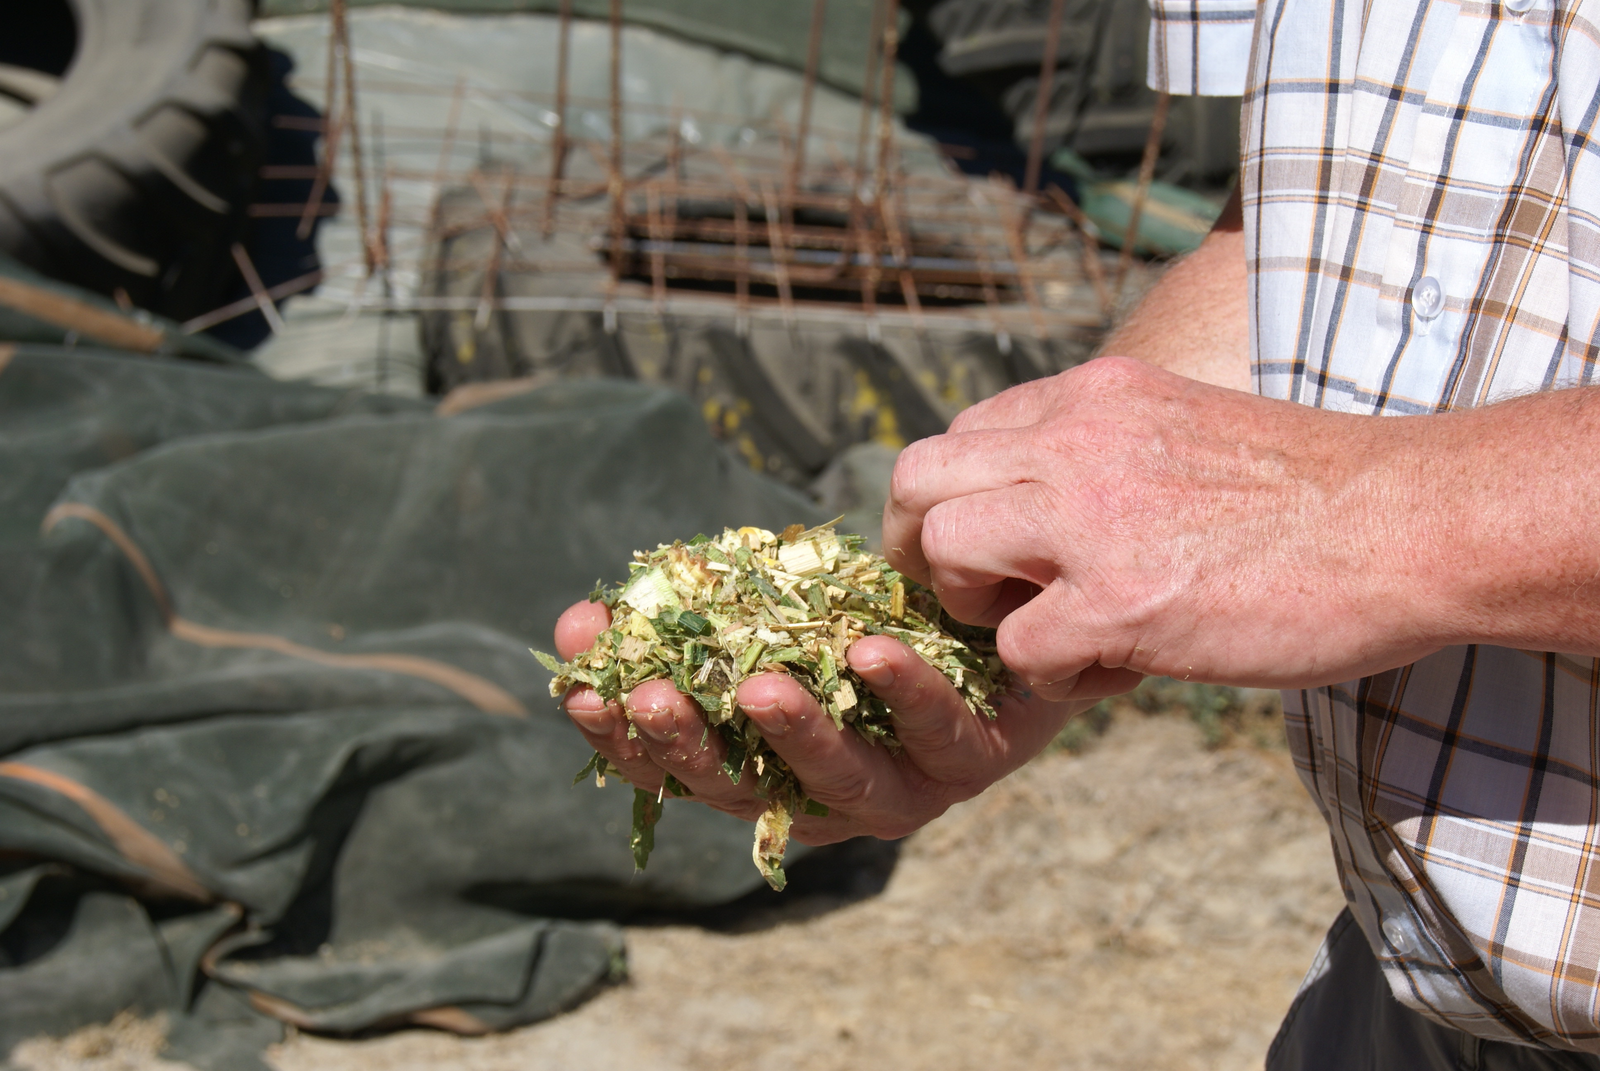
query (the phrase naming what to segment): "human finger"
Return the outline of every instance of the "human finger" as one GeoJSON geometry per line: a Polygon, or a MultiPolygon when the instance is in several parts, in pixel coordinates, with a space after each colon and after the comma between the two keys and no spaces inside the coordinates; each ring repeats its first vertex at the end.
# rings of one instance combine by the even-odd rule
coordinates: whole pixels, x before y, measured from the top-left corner
{"type": "Polygon", "coordinates": [[[1095,701],[1132,692],[1146,678],[1144,673],[1124,667],[1108,668],[1095,663],[1081,671],[1070,693],[1070,699],[1074,701],[1083,700],[1095,701]]]}
{"type": "Polygon", "coordinates": [[[633,785],[649,791],[658,791],[663,783],[663,772],[652,759],[642,741],[629,736],[627,719],[620,704],[603,700],[591,687],[578,687],[569,692],[563,703],[569,718],[594,750],[603,756],[633,785]]]}
{"type": "Polygon", "coordinates": [[[1015,431],[1009,430],[988,430],[959,435],[934,436],[911,444],[902,451],[893,470],[890,495],[885,507],[883,526],[885,556],[894,568],[918,581],[928,584],[929,574],[921,543],[923,520],[930,509],[943,502],[1005,487],[1032,478],[1036,449],[1015,431]]]}
{"type": "Polygon", "coordinates": [[[770,747],[787,763],[809,797],[880,837],[896,837],[910,832],[929,820],[928,801],[908,782],[904,765],[896,763],[886,748],[870,745],[851,729],[840,730],[816,700],[787,674],[769,673],[747,679],[738,686],[738,701],[742,711],[756,723],[770,747]]]}
{"type": "MultiPolygon", "coordinates": [[[[662,772],[655,764],[643,744],[629,735],[627,719],[620,704],[603,700],[593,688],[582,686],[571,690],[562,701],[568,717],[593,749],[601,754],[631,783],[648,790],[659,790],[662,783],[662,772]]],[[[569,660],[591,647],[599,632],[610,625],[610,610],[603,604],[585,600],[569,607],[559,618],[555,628],[555,644],[560,657],[569,660]]]]}
{"type": "Polygon", "coordinates": [[[585,601],[572,604],[560,615],[555,627],[555,646],[561,659],[569,660],[591,647],[601,631],[609,627],[611,620],[609,608],[603,603],[585,601]]]}
{"type": "Polygon", "coordinates": [[[848,663],[892,710],[896,735],[910,761],[930,779],[948,787],[951,802],[974,795],[1052,740],[1070,713],[1033,702],[1024,710],[1016,703],[993,722],[971,710],[948,678],[909,648],[891,637],[867,637],[855,643],[847,653],[848,663]]]}
{"type": "Polygon", "coordinates": [[[921,545],[931,584],[946,610],[960,621],[997,627],[1000,620],[1027,602],[1058,575],[1063,565],[1052,558],[1052,549],[1063,541],[1049,537],[1062,524],[1062,507],[1055,505],[1052,493],[1041,484],[1029,482],[941,502],[928,511],[922,526],[921,545]]]}
{"type": "MultiPolygon", "coordinates": [[[[662,792],[668,772],[693,794],[693,799],[746,820],[755,820],[765,807],[754,798],[751,780],[741,778],[742,787],[734,786],[720,766],[727,752],[719,734],[710,732],[702,749],[699,745],[705,722],[689,722],[683,706],[694,707],[666,681],[643,684],[629,696],[642,709],[630,717],[620,704],[604,702],[590,687],[574,689],[565,700],[569,716],[591,747],[607,758],[630,784],[647,792],[662,792]],[[678,735],[659,764],[649,748],[655,736],[667,736],[658,723],[663,710],[670,712],[678,735]],[[661,686],[685,703],[681,705],[661,691],[661,686]],[[654,734],[643,731],[646,723],[657,730],[654,734]],[[629,734],[630,721],[637,727],[634,736],[629,734]],[[674,745],[685,753],[671,754],[674,745]]],[[[861,835],[867,830],[843,815],[826,817],[797,815],[791,836],[804,843],[816,845],[831,843],[861,835]]]]}
{"type": "Polygon", "coordinates": [[[1038,595],[1042,587],[1029,581],[1011,578],[977,588],[960,588],[944,585],[935,576],[936,592],[945,611],[957,620],[971,625],[994,628],[1006,617],[1038,595]]]}
{"type": "Polygon", "coordinates": [[[1014,687],[1015,694],[1024,700],[1081,705],[1092,705],[1100,700],[1125,694],[1135,689],[1144,678],[1145,674],[1126,668],[1108,668],[1094,663],[1069,677],[1038,684],[1017,683],[1014,687]]]}
{"type": "Polygon", "coordinates": [[[1057,579],[1035,598],[1000,622],[996,636],[999,655],[1006,666],[1037,695],[1058,701],[1076,695],[1080,675],[1097,665],[1111,669],[1123,668],[1125,660],[1117,647],[1107,647],[1108,636],[1090,637],[1081,626],[1091,618],[1088,608],[1081,605],[1081,595],[1066,581],[1057,579]]]}
{"type": "Polygon", "coordinates": [[[736,785],[723,766],[728,751],[720,734],[710,730],[703,715],[693,700],[677,691],[670,680],[658,680],[639,685],[627,697],[628,716],[637,732],[637,739],[655,766],[676,778],[704,803],[751,820],[758,816],[765,807],[754,795],[751,781],[743,776],[736,785]]]}

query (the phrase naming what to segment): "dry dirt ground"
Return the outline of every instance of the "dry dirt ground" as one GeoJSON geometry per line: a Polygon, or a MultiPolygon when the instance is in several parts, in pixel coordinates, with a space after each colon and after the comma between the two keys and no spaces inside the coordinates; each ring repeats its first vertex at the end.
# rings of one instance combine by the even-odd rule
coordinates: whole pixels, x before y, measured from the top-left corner
{"type": "MultiPolygon", "coordinates": [[[[420,1030],[355,1042],[297,1035],[268,1054],[280,1071],[522,1071],[526,1069],[702,1071],[789,1067],[818,1071],[879,1067],[985,1071],[1052,1069],[1215,1071],[1260,1068],[1263,1055],[1325,928],[1341,905],[1325,831],[1266,720],[1208,750],[1194,721],[1183,715],[1145,715],[1126,705],[1080,753],[1050,752],[986,794],[956,809],[909,840],[883,893],[833,910],[734,933],[674,926],[629,928],[630,979],[561,1018],[502,1035],[471,1040],[420,1030]]],[[[13,1055],[23,1068],[156,1071],[151,1044],[108,1044],[102,1035],[30,1043],[13,1055]]]]}

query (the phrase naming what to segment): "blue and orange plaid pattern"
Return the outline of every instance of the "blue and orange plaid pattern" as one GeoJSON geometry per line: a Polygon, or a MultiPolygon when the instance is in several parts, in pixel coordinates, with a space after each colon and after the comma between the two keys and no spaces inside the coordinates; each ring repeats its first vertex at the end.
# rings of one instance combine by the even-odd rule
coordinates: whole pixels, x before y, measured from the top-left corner
{"type": "MultiPolygon", "coordinates": [[[[1590,385],[1600,349],[1600,156],[1593,135],[1600,106],[1600,0],[1364,0],[1152,0],[1151,85],[1177,93],[1243,94],[1242,181],[1255,385],[1263,395],[1360,415],[1411,415],[1478,406],[1525,393],[1590,385]]],[[[1302,778],[1328,821],[1344,891],[1399,1000],[1431,1017],[1481,1037],[1600,1053],[1600,659],[1478,646],[1449,648],[1408,667],[1358,681],[1285,695],[1290,743],[1302,778]]],[[[1561,464],[1560,444],[1551,443],[1550,464],[1561,464]]]]}

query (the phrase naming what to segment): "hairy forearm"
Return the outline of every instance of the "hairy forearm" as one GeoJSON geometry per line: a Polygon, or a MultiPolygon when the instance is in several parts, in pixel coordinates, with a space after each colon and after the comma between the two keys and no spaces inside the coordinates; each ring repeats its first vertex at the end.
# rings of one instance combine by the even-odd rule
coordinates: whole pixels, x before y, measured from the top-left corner
{"type": "Polygon", "coordinates": [[[1389,532],[1394,568],[1410,580],[1417,614],[1441,643],[1480,643],[1584,655],[1600,655],[1600,486],[1593,475],[1600,470],[1600,387],[1537,394],[1476,410],[1430,417],[1383,418],[1415,445],[1398,464],[1400,482],[1410,490],[1398,505],[1412,512],[1389,532]]]}
{"type": "Polygon", "coordinates": [[[1173,265],[1126,319],[1110,335],[1101,352],[1133,357],[1186,377],[1242,391],[1251,391],[1245,250],[1236,190],[1214,228],[1198,250],[1173,265]]]}

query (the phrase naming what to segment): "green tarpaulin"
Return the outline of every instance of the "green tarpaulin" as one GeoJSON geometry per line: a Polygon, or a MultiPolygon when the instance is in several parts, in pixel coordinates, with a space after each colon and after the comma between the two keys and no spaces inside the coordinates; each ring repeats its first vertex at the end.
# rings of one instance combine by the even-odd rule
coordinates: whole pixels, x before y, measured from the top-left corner
{"type": "Polygon", "coordinates": [[[128,1008],[171,1016],[169,1055],[209,1068],[252,1067],[285,1023],[339,1033],[413,1023],[469,1032],[527,1023],[571,1006],[622,968],[620,919],[637,910],[670,911],[729,901],[756,886],[747,825],[692,804],[669,804],[649,871],[635,875],[627,844],[630,790],[569,784],[587,749],[546,694],[547,676],[526,649],[548,645],[558,611],[621,571],[632,549],[737,523],[775,527],[823,519],[805,498],[751,473],[714,442],[686,399],[642,385],[601,381],[552,385],[442,417],[425,403],[271,381],[246,370],[26,344],[0,352],[0,706],[0,1057],[25,1036],[63,1033],[128,1008]]]}

